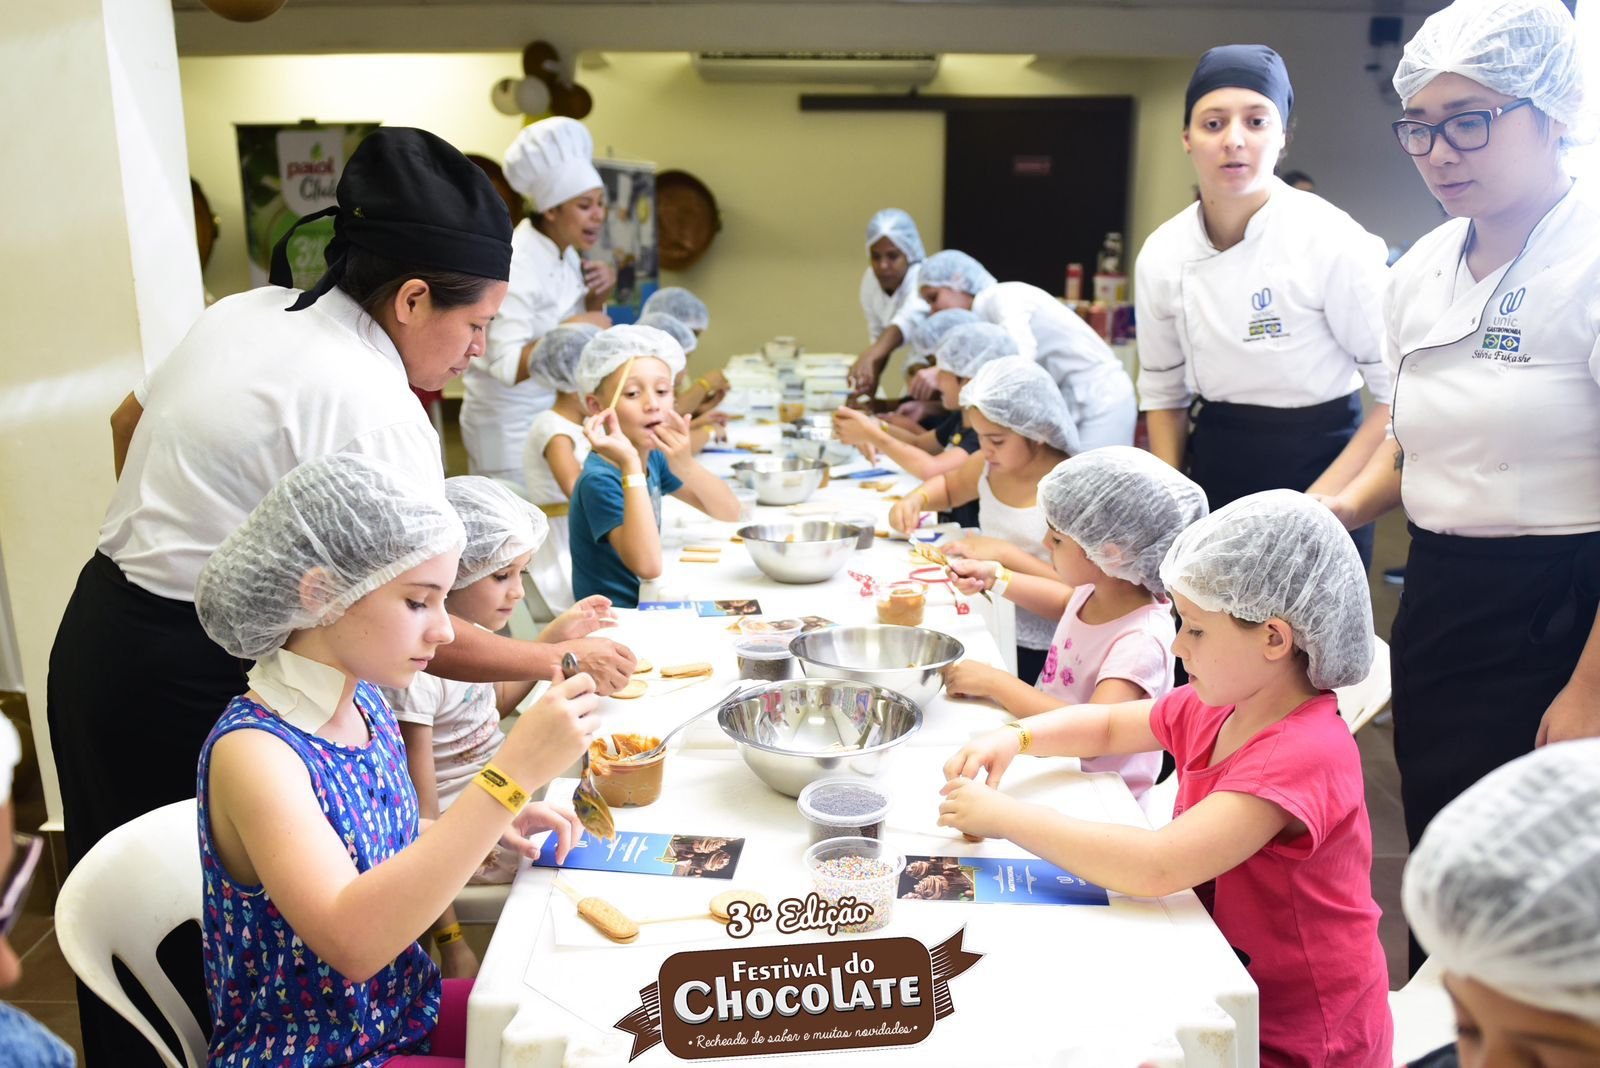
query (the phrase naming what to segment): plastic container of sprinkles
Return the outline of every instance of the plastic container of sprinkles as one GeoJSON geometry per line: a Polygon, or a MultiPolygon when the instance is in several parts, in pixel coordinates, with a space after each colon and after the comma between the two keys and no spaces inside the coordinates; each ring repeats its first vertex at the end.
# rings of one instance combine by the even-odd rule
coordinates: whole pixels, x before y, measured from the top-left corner
{"type": "Polygon", "coordinates": [[[863,779],[834,777],[814,781],[802,790],[797,800],[798,811],[810,822],[812,843],[827,839],[844,837],[881,838],[882,825],[889,808],[889,799],[880,789],[863,779]]]}
{"type": "Polygon", "coordinates": [[[834,904],[846,896],[872,908],[872,915],[861,923],[842,925],[837,929],[842,933],[864,933],[879,929],[890,922],[899,877],[906,864],[904,856],[893,852],[879,839],[860,837],[843,837],[823,840],[809,847],[804,854],[806,866],[812,874],[815,890],[819,896],[834,904]]]}

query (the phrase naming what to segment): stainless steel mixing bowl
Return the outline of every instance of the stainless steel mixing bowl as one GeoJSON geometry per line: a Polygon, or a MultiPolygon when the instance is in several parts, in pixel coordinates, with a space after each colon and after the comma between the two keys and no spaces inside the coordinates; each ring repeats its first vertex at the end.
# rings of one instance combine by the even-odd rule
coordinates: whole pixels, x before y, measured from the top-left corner
{"type": "Polygon", "coordinates": [[[842,568],[855,550],[862,532],[862,526],[828,521],[801,522],[751,525],[737,531],[748,553],[761,571],[779,582],[799,584],[827,581],[842,568]]]}
{"type": "Polygon", "coordinates": [[[718,725],[735,744],[746,763],[766,784],[793,798],[811,781],[831,775],[875,776],[891,753],[922,725],[922,711],[904,696],[877,686],[848,680],[811,678],[771,683],[733,695],[718,709],[718,725]]]}
{"type": "Polygon", "coordinates": [[[855,447],[831,438],[794,437],[785,440],[784,449],[795,457],[816,461],[831,467],[848,462],[859,457],[855,447]]]}
{"type": "Polygon", "coordinates": [[[879,686],[903,694],[920,708],[938,694],[943,687],[942,669],[964,656],[964,644],[949,635],[931,629],[884,625],[864,625],[827,628],[796,636],[789,645],[805,676],[850,679],[879,686]]]}
{"type": "Polygon", "coordinates": [[[789,458],[765,457],[734,463],[733,470],[736,478],[743,485],[756,491],[759,503],[765,505],[790,505],[804,502],[821,485],[827,469],[825,465],[813,460],[789,458]]]}

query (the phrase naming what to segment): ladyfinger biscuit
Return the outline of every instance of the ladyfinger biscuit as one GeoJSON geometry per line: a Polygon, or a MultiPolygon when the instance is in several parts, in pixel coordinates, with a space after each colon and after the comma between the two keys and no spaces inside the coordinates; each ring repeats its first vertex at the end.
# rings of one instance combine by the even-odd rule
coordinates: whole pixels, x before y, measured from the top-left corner
{"type": "Polygon", "coordinates": [[[640,932],[639,925],[609,902],[595,897],[585,897],[577,903],[577,913],[609,939],[619,943],[628,943],[636,940],[640,932]]]}
{"type": "Polygon", "coordinates": [[[627,700],[639,698],[645,693],[648,687],[646,680],[634,676],[625,686],[611,694],[612,698],[627,700]]]}
{"type": "Polygon", "coordinates": [[[710,912],[713,918],[723,923],[729,922],[730,916],[729,909],[733,903],[742,901],[752,906],[767,903],[768,899],[761,893],[749,890],[730,890],[715,896],[710,902],[710,912]]]}
{"type": "Polygon", "coordinates": [[[710,675],[713,671],[713,665],[708,662],[695,662],[664,667],[660,669],[661,678],[668,679],[687,678],[705,675],[710,675]]]}

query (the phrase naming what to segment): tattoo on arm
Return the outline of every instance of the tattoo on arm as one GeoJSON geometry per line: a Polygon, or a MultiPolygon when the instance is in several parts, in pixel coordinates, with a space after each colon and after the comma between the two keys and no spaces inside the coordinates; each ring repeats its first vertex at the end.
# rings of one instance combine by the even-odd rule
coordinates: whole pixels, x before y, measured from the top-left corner
{"type": "Polygon", "coordinates": [[[1403,469],[1404,461],[1404,449],[1397,447],[1394,453],[1393,462],[1393,466],[1394,470],[1399,471],[1403,469]]]}

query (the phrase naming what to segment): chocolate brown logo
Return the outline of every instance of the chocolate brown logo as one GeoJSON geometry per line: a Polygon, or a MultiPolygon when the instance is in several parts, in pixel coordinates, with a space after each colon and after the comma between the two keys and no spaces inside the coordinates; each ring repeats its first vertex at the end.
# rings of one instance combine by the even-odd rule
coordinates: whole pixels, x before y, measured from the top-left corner
{"type": "Polygon", "coordinates": [[[929,1037],[936,1022],[956,1011],[947,984],[982,958],[962,948],[963,928],[934,948],[907,937],[768,946],[677,953],[663,962],[656,981],[640,990],[641,1005],[613,1025],[635,1036],[630,1061],[663,1041],[669,1053],[687,1060],[914,1045],[929,1037]]]}

